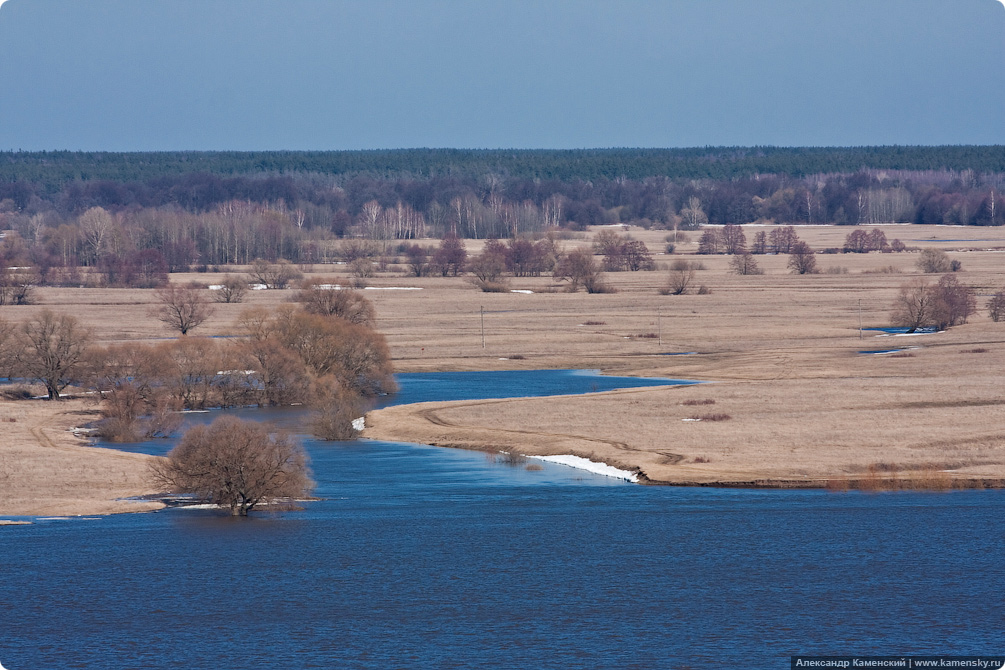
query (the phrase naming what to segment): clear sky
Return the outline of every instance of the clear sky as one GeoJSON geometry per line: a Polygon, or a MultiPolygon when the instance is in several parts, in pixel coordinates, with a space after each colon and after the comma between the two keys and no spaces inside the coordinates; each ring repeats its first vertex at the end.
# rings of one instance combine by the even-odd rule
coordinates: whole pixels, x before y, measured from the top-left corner
{"type": "Polygon", "coordinates": [[[1005,6],[998,0],[9,0],[0,5],[0,150],[351,149],[415,147],[508,148],[660,147],[724,145],[1005,144],[1005,6]]]}

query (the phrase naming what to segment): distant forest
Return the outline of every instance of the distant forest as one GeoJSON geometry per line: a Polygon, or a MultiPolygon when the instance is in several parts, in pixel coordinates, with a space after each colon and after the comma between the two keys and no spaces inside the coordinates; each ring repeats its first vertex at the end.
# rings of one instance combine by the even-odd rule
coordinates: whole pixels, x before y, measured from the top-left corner
{"type": "Polygon", "coordinates": [[[705,224],[740,224],[758,221],[785,224],[858,224],[900,222],[932,224],[1001,225],[1005,220],[1005,146],[950,146],[940,147],[606,149],[580,150],[467,150],[431,149],[322,152],[174,152],[152,153],[0,152],[0,229],[9,230],[0,251],[5,261],[44,267],[95,266],[150,250],[164,256],[172,270],[194,264],[248,263],[255,258],[321,261],[332,240],[348,237],[388,241],[449,235],[476,238],[509,238],[608,223],[627,223],[647,228],[695,229],[705,224]]]}

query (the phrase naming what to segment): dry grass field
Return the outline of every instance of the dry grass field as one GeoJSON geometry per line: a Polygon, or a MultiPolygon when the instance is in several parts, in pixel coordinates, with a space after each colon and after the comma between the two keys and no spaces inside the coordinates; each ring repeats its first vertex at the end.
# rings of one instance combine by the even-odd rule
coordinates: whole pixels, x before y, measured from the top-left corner
{"type": "Polygon", "coordinates": [[[118,499],[152,493],[144,481],[150,457],[88,446],[70,430],[96,418],[95,404],[79,400],[67,400],[55,403],[40,401],[0,401],[0,513],[11,515],[89,515],[152,510],[162,507],[159,503],[122,501],[118,499]]]}
{"type": "MultiPolygon", "coordinates": [[[[609,294],[568,293],[550,277],[510,279],[511,289],[534,293],[482,293],[464,278],[413,278],[389,272],[374,278],[366,294],[376,306],[379,329],[387,336],[397,371],[563,368],[598,368],[617,374],[696,379],[710,383],[684,388],[653,388],[565,398],[446,403],[385,409],[368,415],[367,436],[488,450],[513,449],[529,454],[571,453],[639,471],[651,482],[833,487],[998,485],[1005,477],[1005,323],[992,323],[983,307],[991,294],[1005,287],[1005,228],[882,226],[889,240],[899,238],[910,248],[939,247],[964,263],[959,279],[977,290],[979,312],[966,324],[941,333],[908,337],[881,337],[865,328],[889,325],[891,305],[901,285],[917,276],[916,253],[818,254],[819,275],[790,275],[786,256],[758,256],[764,275],[740,276],[729,273],[729,256],[695,256],[697,233],[672,256],[660,254],[667,231],[627,231],[648,244],[661,268],[654,272],[608,273],[605,278],[618,292],[609,294]],[[666,281],[666,265],[678,256],[703,263],[696,280],[712,291],[706,295],[660,296],[656,289],[666,281]],[[864,354],[860,351],[911,347],[897,354],[864,354]],[[687,421],[704,415],[728,415],[726,420],[687,421]]],[[[39,289],[36,306],[0,307],[0,317],[14,322],[44,308],[71,312],[93,329],[98,341],[153,341],[174,336],[148,312],[154,302],[153,291],[122,289],[39,289]]],[[[30,509],[9,502],[53,495],[31,493],[34,480],[17,449],[37,438],[1,429],[0,512],[30,509]]],[[[235,335],[238,314],[249,305],[274,306],[289,300],[292,291],[253,291],[243,304],[223,305],[194,335],[235,335]]],[[[36,410],[37,402],[0,404],[0,412],[27,412],[33,425],[52,437],[66,422],[62,410],[36,410]]],[[[796,232],[817,250],[842,246],[849,227],[801,226],[796,232]]],[[[344,266],[314,266],[308,275],[346,284],[344,266]]],[[[172,275],[172,282],[217,283],[222,274],[172,275]]],[[[100,450],[73,451],[76,460],[102,458],[100,450]]],[[[590,242],[586,235],[559,243],[567,250],[590,242]]],[[[145,488],[141,477],[122,487],[135,492],[145,488]]],[[[99,489],[98,481],[84,478],[80,487],[99,489]]],[[[748,243],[758,228],[746,227],[748,243]]]]}

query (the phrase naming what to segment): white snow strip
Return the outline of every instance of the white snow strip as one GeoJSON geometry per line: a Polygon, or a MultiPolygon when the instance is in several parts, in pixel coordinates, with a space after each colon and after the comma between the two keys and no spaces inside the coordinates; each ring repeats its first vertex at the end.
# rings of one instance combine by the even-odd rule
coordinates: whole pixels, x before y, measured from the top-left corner
{"type": "Polygon", "coordinates": [[[267,285],[263,284],[252,284],[248,287],[252,290],[267,290],[267,285]]]}
{"type": "Polygon", "coordinates": [[[354,430],[359,431],[363,431],[365,427],[365,417],[360,417],[352,420],[351,424],[354,430]]]}
{"type": "Polygon", "coordinates": [[[408,291],[419,290],[423,290],[422,287],[369,287],[365,287],[365,290],[401,290],[408,291]]]}
{"type": "Polygon", "coordinates": [[[572,455],[559,455],[555,456],[531,456],[530,458],[547,462],[559,464],[588,471],[597,474],[624,480],[634,483],[638,483],[638,478],[636,474],[626,470],[622,470],[606,464],[594,462],[584,458],[572,455]]]}
{"type": "Polygon", "coordinates": [[[526,294],[532,294],[535,292],[531,290],[515,290],[515,289],[510,291],[511,293],[526,294]]]}
{"type": "Polygon", "coordinates": [[[699,418],[683,418],[682,421],[685,422],[699,422],[702,420],[699,418]]]}

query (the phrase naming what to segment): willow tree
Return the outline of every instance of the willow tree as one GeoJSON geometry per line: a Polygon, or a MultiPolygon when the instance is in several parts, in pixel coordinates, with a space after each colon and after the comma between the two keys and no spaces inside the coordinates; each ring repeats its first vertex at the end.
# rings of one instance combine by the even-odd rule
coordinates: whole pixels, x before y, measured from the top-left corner
{"type": "Polygon", "coordinates": [[[157,460],[152,467],[152,477],[155,484],[177,493],[192,494],[200,501],[228,508],[233,516],[246,516],[256,506],[272,501],[302,498],[310,494],[314,487],[306,451],[287,434],[271,434],[265,424],[224,416],[209,425],[196,426],[186,432],[179,444],[163,459],[157,460]]]}

